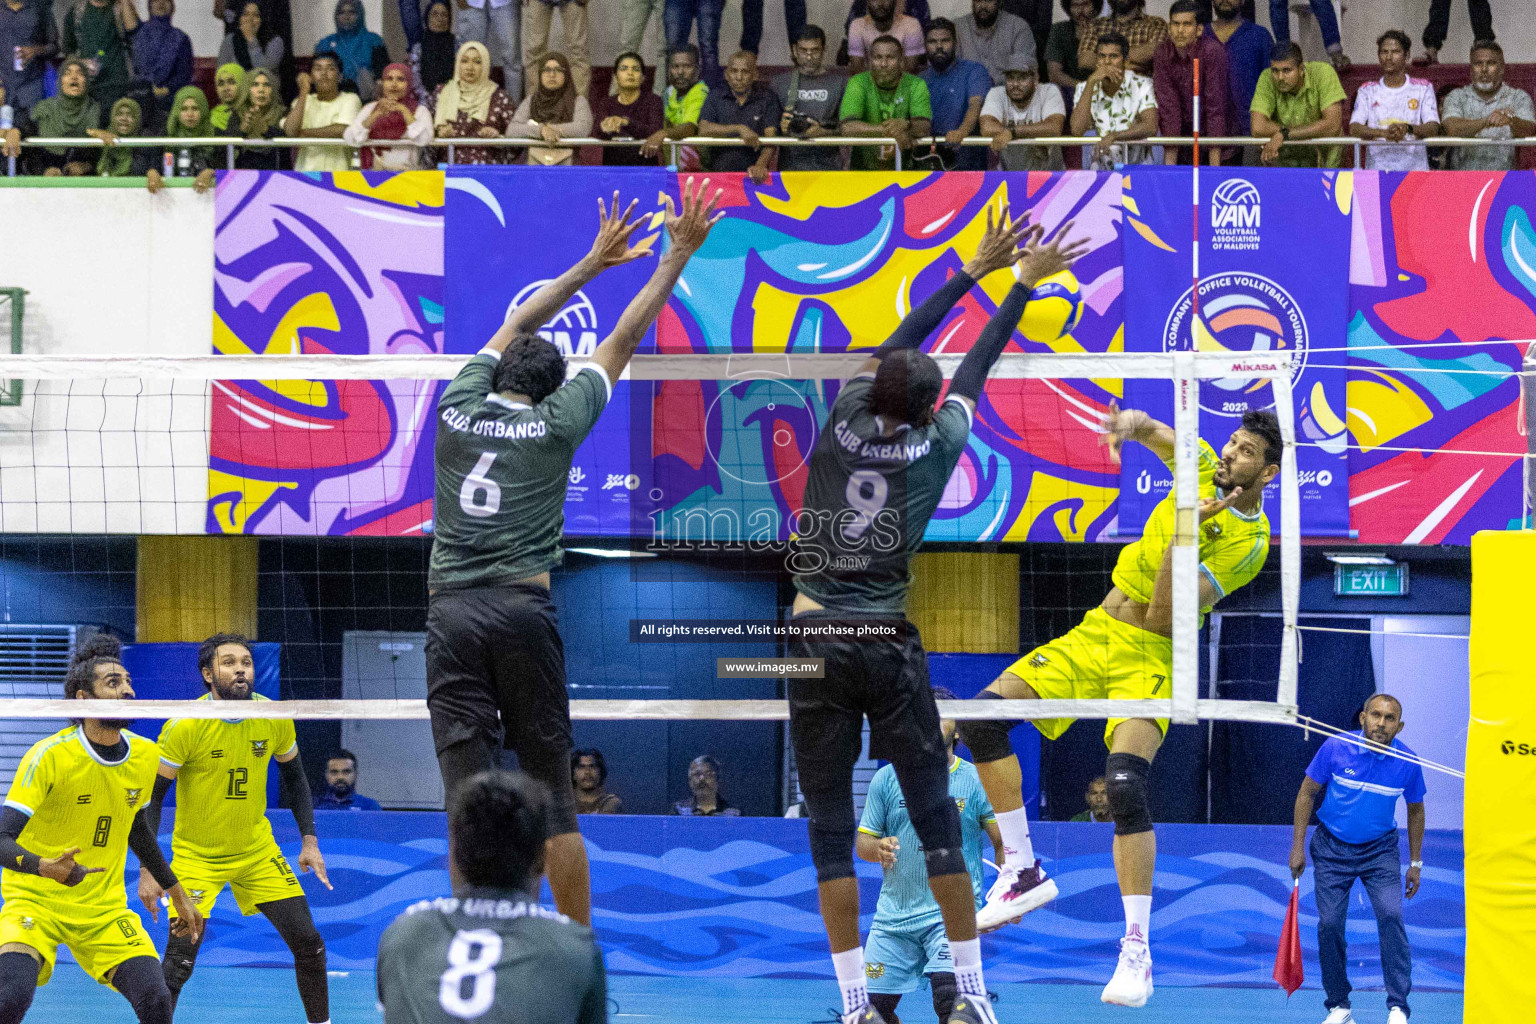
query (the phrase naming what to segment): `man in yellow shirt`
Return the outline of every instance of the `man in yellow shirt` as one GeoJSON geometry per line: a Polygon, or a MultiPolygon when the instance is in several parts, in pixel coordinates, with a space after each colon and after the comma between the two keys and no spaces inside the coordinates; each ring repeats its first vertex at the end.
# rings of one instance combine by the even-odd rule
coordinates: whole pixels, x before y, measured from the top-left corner
{"type": "MultiPolygon", "coordinates": [[[[127,730],[123,720],[84,719],[33,745],[22,760],[0,813],[0,863],[5,869],[0,887],[0,1024],[20,1024],[32,1002],[37,987],[50,981],[59,945],[67,945],[85,973],[125,995],[141,1024],[171,1024],[173,1006],[153,945],[137,914],[128,908],[123,876],[129,848],[170,897],[179,914],[174,930],[195,943],[202,930],[202,917],[171,871],[143,814],[160,757],[156,744],[127,730]]],[[[119,660],[120,644],[103,633],[85,642],[66,676],[65,697],[71,699],[133,699],[131,679],[119,660]]]]}
{"type": "MultiPolygon", "coordinates": [[[[312,871],[330,889],[315,833],[312,796],[304,775],[291,719],[246,719],[181,719],[169,721],[161,732],[159,766],[147,818],[157,831],[164,799],[173,782],[179,782],[178,812],[172,839],[173,865],[198,908],[208,916],[225,884],[229,885],[243,915],[263,912],[293,953],[299,991],[309,1022],[329,1022],[325,948],[298,880],[275,841],[266,813],[269,758],[277,760],[281,783],[303,838],[298,864],[302,872],[312,871]]],[[[205,640],[199,650],[199,667],[208,691],[201,701],[267,701],[254,692],[254,664],[249,640],[237,634],[218,633],[205,640]]],[[[164,962],[164,976],[173,1004],[193,971],[200,944],[172,930],[164,962]]],[[[161,887],[152,875],[141,871],[138,894],[157,920],[161,887]]]]}
{"type": "MultiPolygon", "coordinates": [[[[1031,651],[998,677],[977,699],[1166,699],[1171,693],[1172,631],[1170,553],[1176,519],[1172,492],[1150,514],[1140,539],[1120,551],[1109,595],[1066,635],[1031,651]]],[[[1199,454],[1200,607],[1202,618],[1218,600],[1254,579],[1266,560],[1271,529],[1262,507],[1262,491],[1279,471],[1283,443],[1273,412],[1248,411],[1219,455],[1202,441],[1199,454]]],[[[1143,1006],[1153,990],[1147,940],[1156,849],[1146,792],[1146,775],[1169,726],[1166,719],[1109,719],[1106,729],[1108,798],[1115,824],[1114,857],[1127,926],[1116,972],[1100,997],[1106,1003],[1143,1006]]],[[[961,722],[960,735],[971,751],[1003,833],[1006,865],[977,915],[978,929],[995,929],[1046,903],[1057,894],[1032,851],[1021,791],[1022,777],[1008,738],[1013,722],[961,722]]],[[[1172,429],[1141,411],[1112,408],[1105,435],[1115,459],[1126,440],[1140,442],[1173,468],[1175,439],[1172,429]]],[[[1035,721],[1044,736],[1055,739],[1071,725],[1070,718],[1035,721]]]]}

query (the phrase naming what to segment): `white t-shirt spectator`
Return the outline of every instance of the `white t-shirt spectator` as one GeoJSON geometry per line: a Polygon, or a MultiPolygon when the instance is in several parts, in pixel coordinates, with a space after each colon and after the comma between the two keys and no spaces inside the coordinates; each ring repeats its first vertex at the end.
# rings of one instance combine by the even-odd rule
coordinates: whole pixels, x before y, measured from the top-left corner
{"type": "Polygon", "coordinates": [[[852,22],[848,27],[848,53],[850,57],[867,58],[869,46],[882,35],[891,35],[902,43],[904,54],[909,57],[924,56],[926,52],[921,24],[908,14],[895,15],[891,29],[887,32],[881,32],[867,15],[852,22]]]}
{"type": "MultiPolygon", "coordinates": [[[[1157,108],[1153,81],[1149,76],[1127,69],[1119,89],[1113,95],[1105,92],[1102,81],[1095,86],[1095,93],[1090,102],[1090,111],[1094,127],[1094,135],[1100,136],[1129,129],[1142,111],[1157,108]]],[[[1151,145],[1130,145],[1113,147],[1117,152],[1111,162],[1094,161],[1093,170],[1112,170],[1124,164],[1152,163],[1153,157],[1151,145]]],[[[1086,82],[1080,82],[1074,89],[1073,105],[1080,101],[1086,82]]]]}
{"type": "MultiPolygon", "coordinates": [[[[1011,129],[1016,125],[1037,125],[1049,116],[1066,114],[1060,89],[1051,83],[1037,85],[1027,105],[1023,108],[1016,107],[1007,94],[1006,86],[996,86],[988,91],[980,115],[993,117],[1011,129]]],[[[1010,146],[1003,151],[1001,159],[1003,169],[1016,171],[1039,170],[1060,170],[1064,165],[1060,147],[1010,146]]]]}
{"type": "MultiPolygon", "coordinates": [[[[1409,76],[1399,88],[1388,88],[1381,79],[1362,84],[1355,100],[1351,122],[1375,129],[1384,129],[1395,123],[1402,123],[1412,126],[1440,120],[1435,92],[1431,82],[1409,76]]],[[[1365,147],[1365,165],[1367,169],[1396,171],[1428,170],[1427,148],[1422,145],[1394,144],[1378,144],[1365,147]]]]}
{"type": "MultiPolygon", "coordinates": [[[[330,102],[321,101],[312,91],[307,98],[301,128],[306,129],[322,128],[334,125],[350,126],[361,111],[361,100],[356,93],[342,91],[330,102]]],[[[293,170],[301,172],[345,171],[351,169],[352,149],[327,145],[299,147],[293,170]]]]}

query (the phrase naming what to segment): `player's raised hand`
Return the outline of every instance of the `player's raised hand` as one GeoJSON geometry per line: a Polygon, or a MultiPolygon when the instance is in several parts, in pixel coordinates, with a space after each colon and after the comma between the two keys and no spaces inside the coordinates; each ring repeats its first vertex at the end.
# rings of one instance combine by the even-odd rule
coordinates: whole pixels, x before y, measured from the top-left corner
{"type": "Polygon", "coordinates": [[[987,210],[987,224],[986,231],[973,257],[965,266],[965,272],[974,280],[979,280],[991,273],[1009,266],[1020,256],[1019,249],[1035,241],[1040,233],[1040,229],[1030,225],[1027,219],[1011,220],[1009,207],[1004,205],[999,219],[994,222],[994,215],[990,205],[987,210]]]}
{"type": "Polygon", "coordinates": [[[710,179],[704,178],[696,188],[691,175],[685,182],[681,192],[683,208],[681,214],[676,211],[670,196],[663,196],[665,211],[665,226],[671,240],[672,251],[682,256],[690,256],[702,246],[709,232],[726,214],[715,209],[723,196],[723,189],[718,189],[705,201],[710,179]]]}
{"type": "Polygon", "coordinates": [[[195,944],[201,940],[205,925],[203,915],[179,882],[166,892],[176,912],[176,916],[171,919],[169,924],[170,932],[174,935],[185,938],[195,944]]]}
{"type": "Polygon", "coordinates": [[[616,267],[651,254],[649,244],[645,243],[632,247],[628,244],[630,237],[643,221],[630,220],[639,200],[632,200],[628,207],[620,209],[620,193],[616,190],[613,195],[611,205],[605,205],[603,199],[599,197],[600,226],[589,256],[596,262],[601,271],[616,267]]]}
{"type": "Polygon", "coordinates": [[[87,875],[104,871],[99,867],[89,867],[76,862],[74,857],[82,851],[76,847],[67,850],[56,857],[39,859],[38,874],[70,887],[78,885],[87,875]]]}
{"type": "Polygon", "coordinates": [[[1244,489],[1240,487],[1235,487],[1222,499],[1206,498],[1200,500],[1198,512],[1198,520],[1202,523],[1223,511],[1231,507],[1242,494],[1244,489]]]}
{"type": "Polygon", "coordinates": [[[1040,280],[1069,269],[1091,246],[1091,240],[1085,237],[1067,240],[1067,236],[1075,222],[1069,220],[1048,237],[1037,236],[1025,245],[1024,252],[1018,259],[1019,283],[1031,287],[1040,280]]]}
{"type": "Polygon", "coordinates": [[[879,841],[878,851],[882,867],[889,869],[895,866],[900,848],[899,840],[893,836],[886,836],[879,841]]]}
{"type": "Polygon", "coordinates": [[[1111,400],[1101,440],[1108,448],[1113,462],[1118,465],[1121,460],[1121,451],[1125,442],[1129,440],[1134,440],[1145,427],[1152,422],[1151,417],[1143,410],[1121,410],[1117,401],[1111,400]]]}
{"type": "Polygon", "coordinates": [[[165,895],[164,891],[147,870],[141,868],[138,886],[138,894],[141,901],[150,914],[153,920],[158,924],[158,912],[161,906],[161,899],[165,895]]]}
{"type": "Polygon", "coordinates": [[[304,836],[302,849],[298,858],[298,863],[302,874],[313,871],[319,880],[328,889],[334,890],[334,886],[329,882],[324,859],[319,849],[317,839],[313,836],[304,836]]]}

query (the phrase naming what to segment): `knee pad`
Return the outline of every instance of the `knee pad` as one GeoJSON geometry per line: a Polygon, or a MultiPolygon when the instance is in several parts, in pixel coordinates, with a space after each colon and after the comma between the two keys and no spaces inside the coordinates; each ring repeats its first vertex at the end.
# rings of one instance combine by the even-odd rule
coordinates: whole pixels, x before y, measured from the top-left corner
{"type": "Polygon", "coordinates": [[[20,1024],[32,1004],[35,994],[40,967],[39,963],[29,954],[17,951],[0,953],[0,1024],[20,1024]]]}
{"type": "Polygon", "coordinates": [[[174,1006],[174,1000],[163,975],[162,965],[153,957],[145,956],[130,959],[117,966],[112,974],[111,986],[124,996],[132,1007],[140,1024],[171,1024],[174,1006]]]}
{"type": "Polygon", "coordinates": [[[916,806],[908,799],[909,817],[922,842],[927,874],[930,879],[947,875],[967,873],[969,869],[965,863],[962,834],[958,810],[946,791],[940,801],[916,806]]]}
{"type": "Polygon", "coordinates": [[[955,974],[945,972],[929,975],[932,992],[933,1007],[940,1022],[947,1022],[954,1008],[957,997],[957,986],[955,974]]]}
{"type": "Polygon", "coordinates": [[[855,876],[854,858],[855,830],[818,826],[813,817],[809,827],[809,839],[812,858],[816,871],[818,883],[822,883],[855,876]]]}
{"type": "Polygon", "coordinates": [[[871,1004],[889,1024],[900,1024],[900,1020],[895,1011],[902,997],[900,994],[888,993],[869,993],[869,999],[871,1004]]]}
{"type": "MultiPolygon", "coordinates": [[[[976,763],[986,763],[1005,759],[1013,755],[1009,733],[1017,723],[1005,720],[962,720],[957,723],[958,736],[971,752],[976,763]]],[[[1003,695],[989,690],[983,690],[973,700],[1004,700],[1003,695]]]]}
{"type": "Polygon", "coordinates": [[[1149,761],[1136,755],[1123,753],[1111,753],[1106,760],[1107,793],[1109,806],[1114,817],[1116,835],[1129,835],[1152,831],[1153,825],[1147,799],[1146,778],[1151,766],[1149,761]]]}
{"type": "Polygon", "coordinates": [[[570,760],[569,751],[550,755],[519,755],[520,766],[524,772],[547,787],[551,796],[547,817],[550,837],[579,832],[574,795],[570,778],[570,760]]]}
{"type": "Polygon", "coordinates": [[[200,947],[200,943],[195,944],[183,937],[172,935],[167,942],[162,963],[162,972],[169,991],[174,994],[179,993],[194,971],[195,963],[200,947]]]}

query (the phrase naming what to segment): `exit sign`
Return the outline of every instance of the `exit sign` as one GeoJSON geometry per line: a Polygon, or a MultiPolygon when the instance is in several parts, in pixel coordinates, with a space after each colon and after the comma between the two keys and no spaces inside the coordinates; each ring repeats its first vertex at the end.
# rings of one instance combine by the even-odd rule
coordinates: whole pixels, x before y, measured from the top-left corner
{"type": "Polygon", "coordinates": [[[1409,567],[1405,562],[1388,566],[1368,565],[1335,565],[1335,596],[1409,596],[1409,567]]]}

